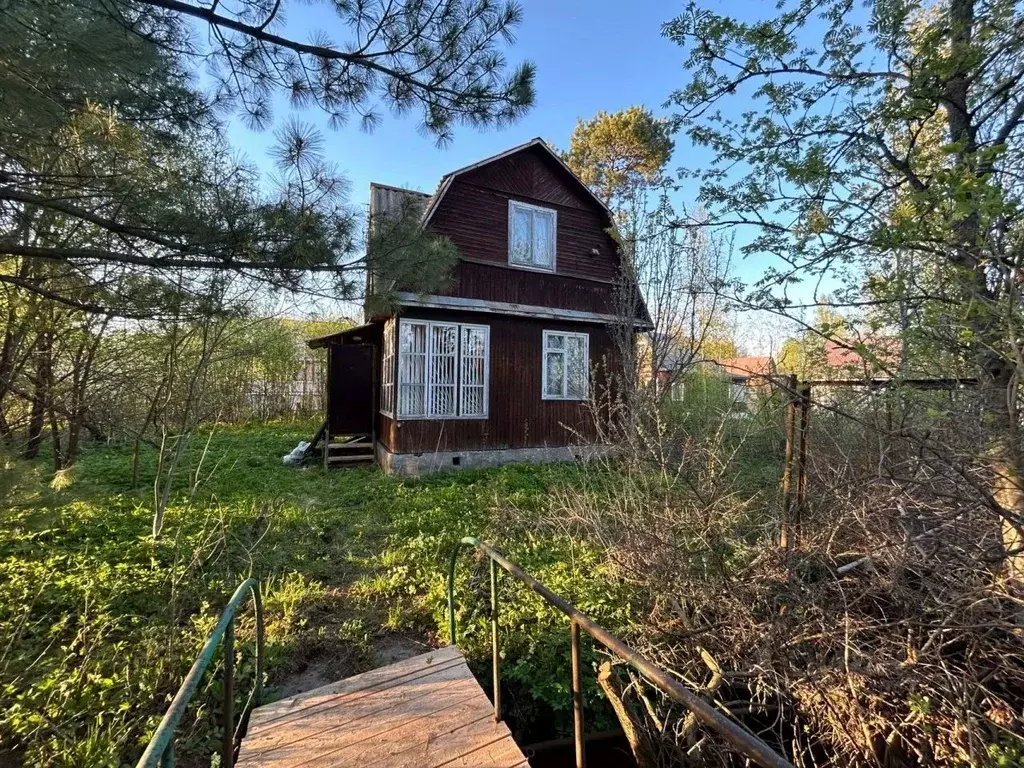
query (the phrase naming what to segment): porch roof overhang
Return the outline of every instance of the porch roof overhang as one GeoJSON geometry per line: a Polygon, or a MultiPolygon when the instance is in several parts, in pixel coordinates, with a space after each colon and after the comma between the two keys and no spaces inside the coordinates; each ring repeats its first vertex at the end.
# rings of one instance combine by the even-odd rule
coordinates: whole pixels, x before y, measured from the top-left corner
{"type": "Polygon", "coordinates": [[[367,323],[323,336],[310,339],[305,342],[310,349],[317,349],[324,348],[335,342],[345,342],[346,338],[366,331],[373,327],[374,323],[367,323]]]}
{"type": "Polygon", "coordinates": [[[654,325],[644,318],[626,318],[613,314],[584,311],[514,303],[489,301],[459,297],[431,295],[421,295],[409,292],[397,292],[395,296],[402,306],[456,310],[543,319],[616,325],[632,322],[634,329],[638,332],[651,329],[654,325]]]}

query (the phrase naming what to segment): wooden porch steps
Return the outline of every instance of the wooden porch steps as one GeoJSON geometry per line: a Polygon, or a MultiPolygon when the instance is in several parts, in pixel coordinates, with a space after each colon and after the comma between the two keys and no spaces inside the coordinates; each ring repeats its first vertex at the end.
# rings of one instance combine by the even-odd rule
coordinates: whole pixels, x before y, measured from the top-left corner
{"type": "Polygon", "coordinates": [[[457,648],[447,647],[254,709],[236,764],[241,768],[294,768],[298,766],[384,768],[530,768],[504,723],[494,723],[492,706],[457,648]]]}
{"type": "Polygon", "coordinates": [[[329,468],[333,466],[361,463],[373,462],[375,458],[374,438],[372,434],[357,434],[355,435],[326,435],[323,449],[324,467],[329,468]]]}

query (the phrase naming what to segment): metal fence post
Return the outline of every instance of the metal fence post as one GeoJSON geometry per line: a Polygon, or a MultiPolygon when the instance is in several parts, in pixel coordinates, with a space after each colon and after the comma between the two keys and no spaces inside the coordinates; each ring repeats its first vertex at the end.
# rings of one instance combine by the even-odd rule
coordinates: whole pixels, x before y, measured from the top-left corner
{"type": "Polygon", "coordinates": [[[234,624],[233,620],[225,627],[224,640],[224,679],[223,692],[224,696],[223,707],[223,732],[221,765],[225,768],[229,768],[233,765],[234,741],[233,703],[234,693],[233,689],[234,665],[234,624]]]}
{"type": "Polygon", "coordinates": [[[494,718],[495,722],[501,722],[500,656],[499,631],[499,605],[497,589],[498,585],[497,574],[497,566],[493,559],[489,558],[491,594],[491,610],[493,669],[493,688],[494,718]]]}
{"type": "Polygon", "coordinates": [[[576,768],[585,768],[583,703],[581,675],[580,640],[580,628],[576,620],[572,618],[570,629],[571,651],[572,685],[573,710],[574,714],[574,733],[576,768]]]}

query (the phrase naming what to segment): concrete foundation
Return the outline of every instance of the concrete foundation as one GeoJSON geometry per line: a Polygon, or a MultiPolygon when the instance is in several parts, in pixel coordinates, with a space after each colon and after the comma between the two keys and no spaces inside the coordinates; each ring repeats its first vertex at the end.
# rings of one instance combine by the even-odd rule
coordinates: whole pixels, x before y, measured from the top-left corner
{"type": "Polygon", "coordinates": [[[492,467],[513,463],[543,463],[590,460],[608,455],[611,447],[599,445],[575,446],[550,446],[526,448],[464,451],[443,451],[427,453],[405,454],[393,454],[378,442],[376,446],[376,461],[387,474],[403,477],[412,477],[440,471],[492,467]]]}

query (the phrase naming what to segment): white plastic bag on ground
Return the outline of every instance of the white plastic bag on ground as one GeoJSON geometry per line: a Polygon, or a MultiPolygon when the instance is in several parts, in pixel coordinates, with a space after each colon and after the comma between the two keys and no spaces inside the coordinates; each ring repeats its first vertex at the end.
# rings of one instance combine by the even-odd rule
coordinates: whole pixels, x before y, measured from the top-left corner
{"type": "Polygon", "coordinates": [[[307,452],[311,444],[306,441],[300,441],[296,448],[282,458],[282,463],[286,466],[297,466],[302,464],[305,458],[307,452]]]}

